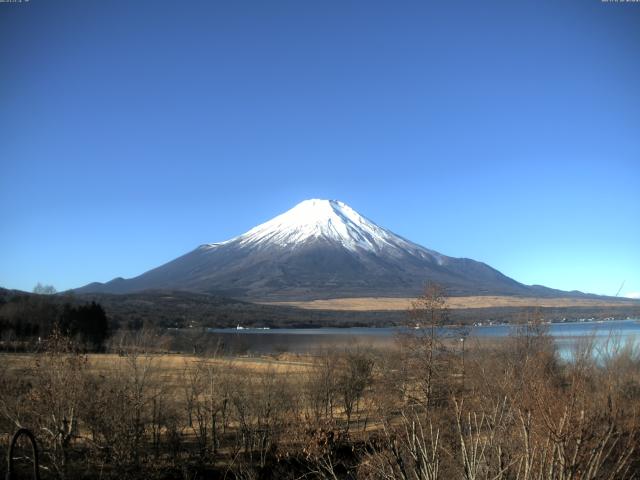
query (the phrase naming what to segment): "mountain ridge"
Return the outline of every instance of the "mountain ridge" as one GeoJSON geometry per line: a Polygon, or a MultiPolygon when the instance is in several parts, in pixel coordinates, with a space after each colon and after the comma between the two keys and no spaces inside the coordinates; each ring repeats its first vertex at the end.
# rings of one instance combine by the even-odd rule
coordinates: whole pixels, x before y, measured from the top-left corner
{"type": "Polygon", "coordinates": [[[412,242],[369,220],[344,203],[336,200],[311,199],[303,201],[289,210],[261,224],[238,236],[222,242],[205,244],[173,260],[130,279],[116,278],[106,283],[95,282],[75,290],[80,293],[129,293],[153,289],[172,289],[216,294],[253,300],[299,300],[371,296],[404,297],[417,295],[427,280],[442,284],[450,295],[582,296],[587,294],[556,290],[541,286],[528,286],[508,277],[485,263],[466,258],[450,257],[412,242]]]}

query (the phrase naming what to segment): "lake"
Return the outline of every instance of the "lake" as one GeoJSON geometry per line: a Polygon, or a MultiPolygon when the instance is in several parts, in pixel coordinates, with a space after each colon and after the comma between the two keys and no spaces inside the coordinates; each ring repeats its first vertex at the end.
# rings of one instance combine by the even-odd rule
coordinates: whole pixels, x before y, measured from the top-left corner
{"type": "MultiPolygon", "coordinates": [[[[289,328],[275,329],[207,329],[210,334],[218,336],[225,345],[237,351],[248,351],[256,353],[292,352],[307,353],[323,349],[330,346],[339,348],[357,344],[375,347],[389,346],[394,342],[398,333],[411,330],[403,327],[358,327],[354,328],[323,328],[293,329],[289,328]]],[[[623,320],[573,322],[548,324],[548,332],[555,340],[561,357],[570,358],[574,348],[581,339],[592,337],[598,347],[606,346],[607,350],[611,350],[613,343],[622,344],[629,342],[636,344],[636,338],[640,340],[640,319],[627,319],[623,320]]],[[[517,326],[503,324],[499,325],[475,326],[467,328],[469,341],[475,338],[507,337],[512,334],[517,326]]],[[[449,336],[459,336],[458,330],[444,329],[440,332],[449,336]]]]}

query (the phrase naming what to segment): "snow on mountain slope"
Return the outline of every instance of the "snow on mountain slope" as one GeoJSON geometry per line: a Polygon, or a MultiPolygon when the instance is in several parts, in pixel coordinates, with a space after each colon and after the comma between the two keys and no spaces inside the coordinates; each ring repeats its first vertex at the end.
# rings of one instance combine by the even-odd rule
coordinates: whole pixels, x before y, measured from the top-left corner
{"type": "Polygon", "coordinates": [[[436,259],[441,263],[443,256],[435,252],[408,241],[364,217],[344,203],[336,200],[310,199],[302,202],[286,212],[268,221],[253,228],[244,234],[224,242],[205,245],[202,248],[216,248],[222,245],[233,243],[248,247],[259,247],[263,245],[275,245],[286,248],[295,248],[311,241],[321,239],[339,244],[353,252],[361,251],[393,253],[412,251],[425,254],[436,259]]]}

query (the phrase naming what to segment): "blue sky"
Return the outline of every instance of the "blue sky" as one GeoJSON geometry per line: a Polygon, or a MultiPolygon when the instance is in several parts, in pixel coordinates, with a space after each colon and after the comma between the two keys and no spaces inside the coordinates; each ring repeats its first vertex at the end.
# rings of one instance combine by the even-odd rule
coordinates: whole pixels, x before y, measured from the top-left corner
{"type": "Polygon", "coordinates": [[[482,260],[521,282],[613,295],[625,280],[624,292],[640,292],[640,4],[577,0],[417,2],[284,1],[35,1],[0,4],[0,286],[29,290],[40,280],[61,290],[119,276],[132,277],[205,243],[228,239],[308,198],[339,198],[376,222],[416,242],[449,255],[482,260]]]}

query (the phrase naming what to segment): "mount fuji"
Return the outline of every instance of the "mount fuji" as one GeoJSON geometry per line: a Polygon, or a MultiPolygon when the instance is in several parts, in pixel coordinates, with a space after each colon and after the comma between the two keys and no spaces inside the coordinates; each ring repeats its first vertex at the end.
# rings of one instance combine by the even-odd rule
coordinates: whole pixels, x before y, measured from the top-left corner
{"type": "Polygon", "coordinates": [[[300,300],[357,297],[399,297],[416,296],[427,281],[433,281],[445,286],[449,295],[486,295],[565,296],[569,293],[538,286],[525,286],[483,263],[469,259],[449,257],[409,241],[374,223],[340,201],[312,199],[301,202],[293,208],[237,237],[218,243],[205,244],[174,260],[131,279],[118,278],[106,283],[93,283],[76,290],[81,293],[131,293],[146,290],[179,290],[218,294],[254,300],[300,300]]]}

